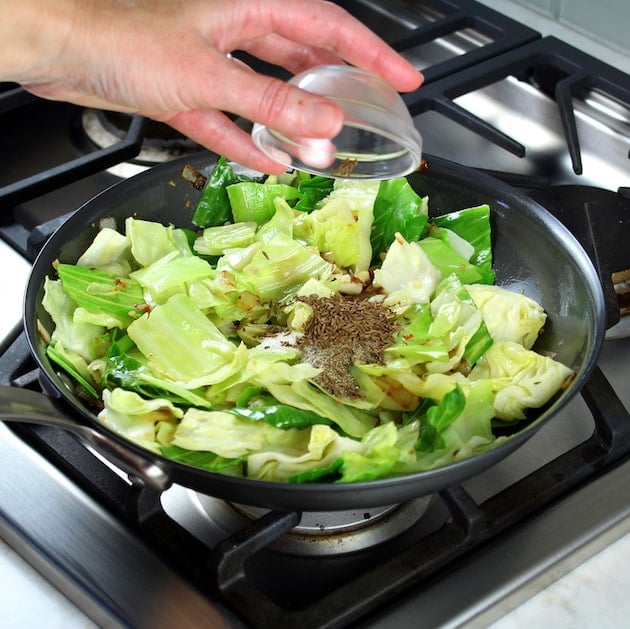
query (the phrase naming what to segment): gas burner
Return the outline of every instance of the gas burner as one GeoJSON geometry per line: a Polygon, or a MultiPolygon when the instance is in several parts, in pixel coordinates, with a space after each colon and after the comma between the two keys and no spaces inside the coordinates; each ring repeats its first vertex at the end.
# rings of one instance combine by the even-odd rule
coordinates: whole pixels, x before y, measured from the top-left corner
{"type": "MultiPolygon", "coordinates": [[[[149,120],[147,129],[140,153],[131,161],[117,164],[108,170],[111,174],[125,178],[132,176],[152,166],[203,150],[198,144],[187,138],[165,124],[149,120]]],[[[81,118],[82,129],[94,145],[100,149],[107,148],[115,145],[125,138],[128,131],[131,119],[128,115],[114,112],[92,109],[84,109],[81,118]]]]}
{"type": "MultiPolygon", "coordinates": [[[[303,512],[300,523],[288,533],[275,541],[271,547],[279,552],[301,556],[317,556],[340,555],[370,548],[391,540],[416,525],[428,509],[432,497],[427,496],[418,498],[407,503],[359,510],[316,512],[303,512]]],[[[163,507],[168,514],[198,538],[211,547],[268,513],[266,509],[228,502],[179,487],[174,487],[162,497],[163,507]]]]}

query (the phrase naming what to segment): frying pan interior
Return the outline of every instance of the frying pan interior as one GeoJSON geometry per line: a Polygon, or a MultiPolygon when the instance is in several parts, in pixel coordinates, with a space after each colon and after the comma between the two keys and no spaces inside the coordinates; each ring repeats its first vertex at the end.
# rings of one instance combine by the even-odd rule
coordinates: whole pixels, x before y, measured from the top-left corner
{"type": "MultiPolygon", "coordinates": [[[[563,393],[542,411],[532,424],[498,447],[475,457],[443,468],[404,477],[349,485],[333,484],[294,485],[228,477],[162,459],[111,433],[111,437],[153,460],[157,459],[176,482],[212,495],[249,504],[273,508],[308,510],[336,510],[393,504],[436,491],[482,471],[510,454],[566,404],[585,382],[596,361],[604,337],[605,319],[602,290],[590,261],[578,243],[561,224],[535,202],[494,179],[453,163],[430,156],[427,170],[408,177],[418,193],[430,195],[430,213],[439,214],[487,202],[492,210],[493,254],[498,284],[525,293],[543,305],[548,314],[548,323],[536,346],[537,351],[552,353],[576,372],[576,379],[563,393]]],[[[190,219],[200,193],[180,178],[181,167],[187,162],[206,173],[213,167],[213,156],[204,153],[154,168],[109,189],[78,210],[49,240],[36,260],[26,293],[24,319],[26,332],[35,358],[58,394],[86,420],[106,433],[90,410],[66,386],[45,357],[45,347],[37,331],[37,319],[52,330],[51,321],[41,305],[44,279],[51,272],[54,259],[73,264],[93,239],[102,218],[112,218],[121,228],[128,215],[183,227],[192,227],[190,219]]]]}

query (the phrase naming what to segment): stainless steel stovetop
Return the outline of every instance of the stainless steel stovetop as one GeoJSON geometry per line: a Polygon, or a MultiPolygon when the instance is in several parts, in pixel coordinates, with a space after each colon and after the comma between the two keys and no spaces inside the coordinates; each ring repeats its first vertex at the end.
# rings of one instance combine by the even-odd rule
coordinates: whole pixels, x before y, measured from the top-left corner
{"type": "MultiPolygon", "coordinates": [[[[0,426],[0,535],[101,626],[331,626],[400,627],[422,619],[426,626],[455,626],[473,621],[486,624],[630,529],[630,416],[630,357],[629,317],[622,317],[609,331],[599,366],[584,392],[521,449],[487,472],[447,491],[405,505],[356,514],[296,514],[255,512],[174,486],[161,495],[133,486],[123,475],[68,436],[52,430],[0,426]],[[362,518],[372,522],[367,530],[354,525],[362,518]]],[[[407,99],[428,152],[488,171],[528,191],[567,185],[594,186],[625,200],[630,182],[630,77],[552,38],[541,38],[537,33],[470,0],[383,3],[356,1],[343,3],[425,70],[428,83],[407,99]]],[[[128,132],[115,129],[113,142],[126,144],[119,156],[111,146],[98,148],[79,128],[81,120],[95,116],[69,106],[36,101],[6,85],[0,99],[0,155],[11,157],[0,175],[0,264],[12,270],[1,279],[5,306],[0,312],[0,383],[36,388],[38,383],[20,328],[21,298],[33,255],[50,228],[92,195],[146,165],[129,162],[138,150],[137,133],[146,152],[146,124],[135,118],[128,132]],[[76,167],[75,174],[58,173],[60,163],[76,167]],[[83,163],[85,155],[101,153],[95,165],[83,163]],[[37,139],[27,150],[24,137],[37,139]]],[[[623,244],[613,239],[597,249],[615,253],[602,261],[605,275],[630,268],[630,257],[623,244]]],[[[630,211],[618,216],[618,235],[630,229],[630,211]]],[[[628,278],[615,276],[620,293],[627,289],[628,278]]],[[[581,208],[593,233],[589,209],[581,208]]]]}

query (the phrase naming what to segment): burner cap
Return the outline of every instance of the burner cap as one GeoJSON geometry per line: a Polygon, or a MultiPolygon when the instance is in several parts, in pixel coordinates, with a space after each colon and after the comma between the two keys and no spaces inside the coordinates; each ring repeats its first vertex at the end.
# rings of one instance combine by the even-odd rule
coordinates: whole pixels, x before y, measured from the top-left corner
{"type": "MultiPolygon", "coordinates": [[[[164,123],[148,120],[148,127],[141,151],[137,157],[129,162],[145,168],[204,150],[201,146],[181,134],[164,123]]],[[[113,146],[124,139],[128,131],[131,120],[130,115],[119,113],[93,109],[84,109],[81,118],[82,129],[93,145],[100,149],[113,146]]],[[[112,173],[124,177],[129,175],[122,169],[117,169],[121,172],[112,173]]],[[[133,170],[143,170],[143,168],[133,170]]]]}
{"type": "MultiPolygon", "coordinates": [[[[272,547],[274,551],[301,556],[320,556],[341,555],[373,547],[392,539],[418,524],[428,510],[432,500],[432,496],[424,496],[403,504],[357,510],[326,512],[304,512],[298,525],[288,533],[273,542],[272,547]]],[[[167,513],[201,540],[214,547],[218,539],[224,539],[244,528],[253,521],[267,514],[270,510],[240,504],[236,504],[189,490],[183,490],[170,497],[164,505],[167,513]]]]}

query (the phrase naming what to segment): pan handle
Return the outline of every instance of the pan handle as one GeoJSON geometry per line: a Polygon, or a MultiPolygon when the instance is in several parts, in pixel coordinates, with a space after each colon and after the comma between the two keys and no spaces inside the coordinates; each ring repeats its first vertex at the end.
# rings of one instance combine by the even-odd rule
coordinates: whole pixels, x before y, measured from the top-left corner
{"type": "Polygon", "coordinates": [[[35,391],[8,386],[0,386],[0,420],[49,426],[62,429],[72,433],[92,446],[101,454],[126,473],[133,482],[138,482],[161,492],[167,489],[172,482],[168,474],[156,463],[148,460],[126,448],[104,434],[87,425],[76,422],[62,414],[48,397],[35,391]]]}

